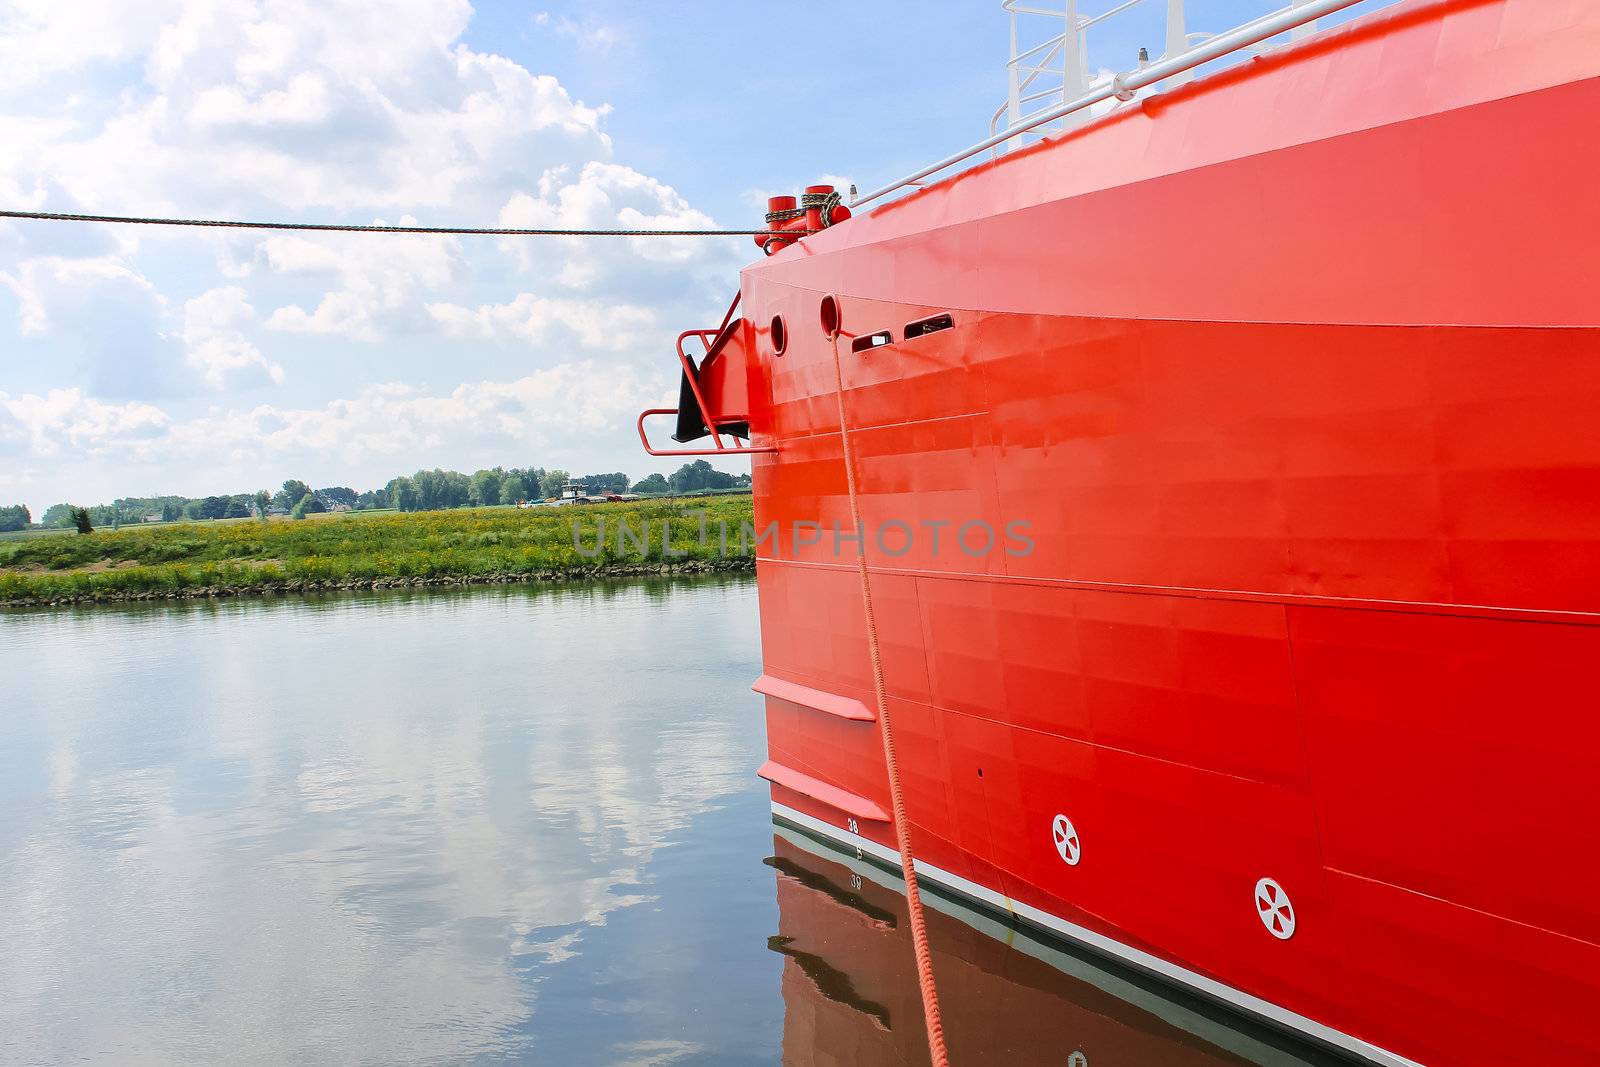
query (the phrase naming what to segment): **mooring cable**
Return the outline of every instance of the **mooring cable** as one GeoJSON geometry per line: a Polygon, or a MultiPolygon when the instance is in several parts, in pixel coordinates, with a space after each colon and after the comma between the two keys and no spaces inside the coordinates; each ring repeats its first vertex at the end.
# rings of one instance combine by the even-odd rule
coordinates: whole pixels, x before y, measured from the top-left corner
{"type": "Polygon", "coordinates": [[[857,537],[856,552],[880,736],[887,773],[892,812],[904,881],[917,971],[930,1054],[934,1067],[948,1067],[949,1061],[910,836],[910,826],[905,807],[888,705],[863,537],[854,458],[850,443],[839,345],[840,331],[837,320],[830,332],[836,378],[836,391],[842,450],[851,515],[857,537]]]}
{"type": "Polygon", "coordinates": [[[20,220],[235,229],[430,235],[624,237],[669,236],[691,237],[780,235],[788,237],[808,235],[820,231],[806,230],[774,230],[770,228],[739,230],[716,229],[532,228],[367,225],[146,217],[0,210],[0,217],[20,220]]]}

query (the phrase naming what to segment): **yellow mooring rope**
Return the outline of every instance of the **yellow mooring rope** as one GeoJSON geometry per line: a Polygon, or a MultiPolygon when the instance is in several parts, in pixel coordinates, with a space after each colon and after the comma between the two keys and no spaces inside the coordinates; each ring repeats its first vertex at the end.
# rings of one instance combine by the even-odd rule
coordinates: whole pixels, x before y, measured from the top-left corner
{"type": "Polygon", "coordinates": [[[855,527],[858,567],[879,728],[889,785],[892,812],[904,882],[929,1049],[934,1067],[948,1067],[949,1061],[910,838],[910,826],[904,802],[887,699],[863,536],[854,459],[850,444],[839,344],[840,330],[835,299],[836,316],[829,332],[835,369],[840,435],[852,521],[855,527]]]}

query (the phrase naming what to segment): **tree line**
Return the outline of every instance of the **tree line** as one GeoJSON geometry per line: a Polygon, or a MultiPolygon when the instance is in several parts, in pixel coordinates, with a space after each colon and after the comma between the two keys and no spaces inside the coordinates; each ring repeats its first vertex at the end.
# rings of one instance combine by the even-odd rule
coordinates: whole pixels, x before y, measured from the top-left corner
{"type": "MultiPolygon", "coordinates": [[[[646,496],[749,487],[750,475],[731,475],[714,469],[706,460],[695,460],[667,476],[655,472],[633,482],[622,471],[576,476],[559,469],[500,467],[479,470],[471,474],[440,469],[424,470],[392,478],[382,487],[361,492],[342,485],[315,489],[300,479],[287,479],[280,489],[191,498],[180,496],[127,497],[85,508],[63,503],[50,506],[37,523],[44,528],[115,528],[149,522],[197,521],[285,515],[296,518],[320,512],[393,509],[415,511],[506,505],[557,497],[565,484],[580,484],[586,494],[631,493],[646,496]]],[[[0,507],[0,532],[28,529],[33,521],[25,505],[0,507]]]]}

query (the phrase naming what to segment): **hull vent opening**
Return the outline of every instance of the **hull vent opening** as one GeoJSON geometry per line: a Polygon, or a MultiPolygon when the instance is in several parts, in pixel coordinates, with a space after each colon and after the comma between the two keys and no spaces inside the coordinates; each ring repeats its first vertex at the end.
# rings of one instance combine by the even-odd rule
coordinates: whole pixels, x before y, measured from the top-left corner
{"type": "Polygon", "coordinates": [[[851,344],[852,352],[857,353],[892,344],[892,334],[886,330],[855,338],[851,344]]]}
{"type": "Polygon", "coordinates": [[[951,315],[947,313],[916,321],[907,325],[904,329],[905,339],[909,340],[932,333],[952,328],[954,324],[951,315]]]}
{"type": "Polygon", "coordinates": [[[842,317],[837,298],[830,294],[823,297],[819,306],[819,314],[820,324],[824,334],[831,339],[837,336],[843,328],[842,317]]]}

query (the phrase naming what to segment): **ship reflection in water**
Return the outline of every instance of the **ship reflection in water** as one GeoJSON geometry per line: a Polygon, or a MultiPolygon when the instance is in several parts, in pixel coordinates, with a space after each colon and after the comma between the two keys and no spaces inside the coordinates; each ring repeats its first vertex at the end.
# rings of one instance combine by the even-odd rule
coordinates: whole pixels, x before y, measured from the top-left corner
{"type": "MultiPolygon", "coordinates": [[[[923,886],[930,940],[952,1062],[962,1064],[1064,1064],[1068,1067],[1184,1067],[1227,1064],[1329,1064],[1345,1062],[1129,972],[1113,972],[1104,964],[940,895],[923,886]]],[[[929,1062],[902,883],[898,874],[840,852],[796,828],[777,825],[769,866],[775,867],[780,931],[768,939],[768,948],[783,955],[784,1063],[893,1065],[929,1062]]]]}

